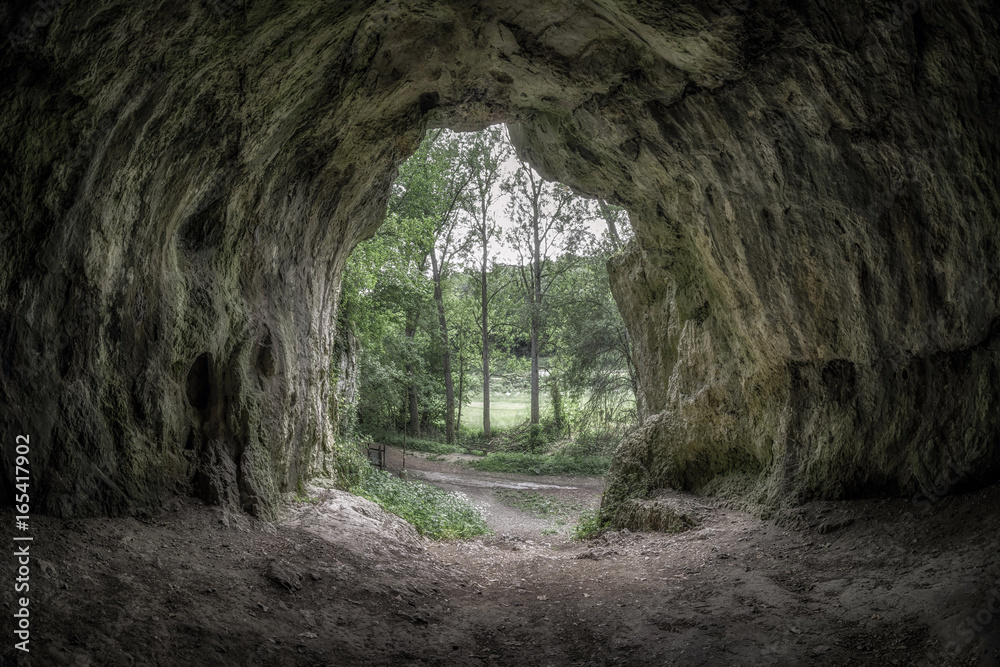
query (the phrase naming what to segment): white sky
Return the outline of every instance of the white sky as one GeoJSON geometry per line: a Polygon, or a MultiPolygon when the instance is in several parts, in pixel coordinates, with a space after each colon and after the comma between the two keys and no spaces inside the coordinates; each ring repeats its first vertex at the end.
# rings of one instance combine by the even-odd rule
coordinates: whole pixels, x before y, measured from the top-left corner
{"type": "MultiPolygon", "coordinates": [[[[505,235],[514,225],[514,221],[507,216],[507,207],[509,203],[509,196],[499,193],[499,186],[496,190],[500,196],[496,202],[489,210],[500,225],[505,235]]],[[[503,244],[496,244],[490,249],[498,262],[509,264],[515,264],[520,260],[516,250],[503,244]]],[[[505,161],[501,169],[504,177],[512,176],[517,170],[521,164],[513,152],[513,147],[511,147],[511,157],[505,161]]],[[[591,232],[598,237],[606,231],[606,223],[597,215],[589,225],[591,232]]],[[[509,142],[505,129],[503,135],[505,140],[509,142]]],[[[539,178],[541,177],[532,169],[535,176],[539,178]]]]}

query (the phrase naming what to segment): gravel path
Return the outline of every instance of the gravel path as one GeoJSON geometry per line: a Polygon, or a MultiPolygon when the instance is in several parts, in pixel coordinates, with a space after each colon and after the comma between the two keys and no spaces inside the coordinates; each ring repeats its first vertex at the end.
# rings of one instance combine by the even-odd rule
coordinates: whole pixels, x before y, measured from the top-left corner
{"type": "MultiPolygon", "coordinates": [[[[481,472],[467,467],[462,463],[481,457],[458,454],[449,455],[438,460],[431,460],[429,454],[418,452],[406,452],[406,474],[408,478],[423,481],[443,489],[463,493],[482,511],[488,526],[499,536],[512,536],[531,541],[537,540],[553,545],[567,541],[583,510],[598,508],[605,484],[604,477],[544,476],[481,472]],[[542,494],[568,510],[555,516],[536,516],[507,505],[498,500],[497,489],[542,494]]],[[[387,469],[398,476],[403,466],[402,449],[387,446],[387,469]]]]}

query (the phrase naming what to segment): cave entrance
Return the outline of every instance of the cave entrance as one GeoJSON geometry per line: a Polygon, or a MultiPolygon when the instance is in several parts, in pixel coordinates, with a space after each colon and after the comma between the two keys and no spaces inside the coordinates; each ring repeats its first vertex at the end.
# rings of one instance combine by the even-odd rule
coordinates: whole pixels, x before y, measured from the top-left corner
{"type": "MultiPolygon", "coordinates": [[[[560,485],[522,479],[512,485],[492,484],[457,471],[428,469],[421,460],[462,457],[473,469],[521,475],[562,474],[603,477],[618,440],[636,424],[635,371],[628,336],[610,290],[606,264],[632,237],[627,212],[603,200],[583,198],[563,184],[547,181],[516,155],[505,126],[495,125],[478,132],[457,133],[446,129],[430,130],[415,153],[400,166],[379,231],[355,249],[344,273],[341,317],[360,339],[358,424],[367,441],[399,448],[396,470],[450,490],[488,489],[487,506],[503,505],[509,521],[523,515],[528,525],[549,514],[549,522],[538,530],[569,533],[584,505],[559,499],[560,485]]],[[[365,495],[381,503],[386,490],[370,482],[365,495]]]]}

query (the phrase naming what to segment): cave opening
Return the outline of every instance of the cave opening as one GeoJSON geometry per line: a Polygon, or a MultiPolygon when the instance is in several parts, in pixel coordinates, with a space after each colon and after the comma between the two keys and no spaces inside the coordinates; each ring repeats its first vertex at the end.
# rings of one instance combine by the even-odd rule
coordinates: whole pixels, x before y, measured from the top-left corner
{"type": "MultiPolygon", "coordinates": [[[[1000,420],[1000,268],[998,264],[996,82],[998,7],[987,0],[908,4],[811,1],[540,3],[385,2],[344,5],[211,2],[113,8],[70,2],[5,4],[0,162],[10,166],[0,183],[1,430],[31,440],[31,486],[33,651],[51,664],[325,664],[532,664],[630,664],[971,662],[998,659],[996,518],[1000,420]],[[478,129],[507,121],[516,151],[544,178],[628,208],[633,236],[605,265],[618,336],[582,307],[564,307],[560,346],[543,329],[495,332],[495,343],[511,360],[494,382],[496,417],[509,393],[529,393],[527,426],[509,438],[461,396],[478,389],[471,374],[449,402],[443,337],[432,288],[409,346],[405,316],[391,337],[352,330],[373,291],[349,268],[388,236],[396,171],[431,128],[478,129]],[[631,357],[603,366],[610,390],[583,427],[571,379],[576,356],[554,363],[571,342],[611,340],[631,357]],[[406,481],[433,481],[443,493],[360,473],[359,449],[374,424],[432,451],[415,454],[406,481]],[[447,492],[478,476],[498,521],[492,535],[428,542],[413,525],[442,523],[431,502],[451,506],[450,530],[477,529],[472,513],[447,492]],[[591,454],[608,473],[605,485],[557,466],[591,454]],[[449,404],[482,425],[469,437],[458,414],[449,430],[449,404]],[[399,349],[392,361],[364,356],[380,342],[399,349]],[[345,491],[400,499],[392,511],[345,491]],[[528,450],[486,452],[490,438],[528,450]],[[591,540],[570,540],[575,515],[591,540]]],[[[10,526],[16,485],[8,473],[0,482],[10,526]]],[[[455,346],[454,370],[483,353],[455,346]]],[[[22,455],[4,447],[0,459],[9,473],[22,455]]],[[[376,283],[397,259],[368,267],[376,283]]],[[[442,300],[462,291],[442,285],[442,300]]]]}
{"type": "Polygon", "coordinates": [[[379,231],[355,248],[344,272],[340,322],[357,339],[359,372],[355,429],[370,452],[389,445],[390,473],[465,494],[455,499],[429,493],[425,488],[379,477],[364,478],[348,488],[411,520],[422,535],[468,537],[493,528],[490,511],[479,519],[465,496],[489,507],[504,505],[508,521],[528,509],[530,525],[505,525],[534,537],[578,534],[590,529],[579,521],[594,512],[614,448],[622,435],[636,428],[636,372],[627,333],[610,289],[607,264],[633,237],[626,212],[602,199],[586,200],[562,184],[546,181],[529,164],[518,160],[506,126],[493,126],[477,132],[456,133],[443,129],[430,129],[418,149],[399,168],[379,231]],[[593,475],[573,499],[562,498],[560,485],[532,482],[531,474],[593,475]],[[422,458],[461,457],[471,469],[443,472],[426,469],[422,458]],[[475,471],[508,473],[508,481],[495,483],[475,471]],[[420,512],[399,498],[410,496],[426,506],[420,512]]]}
{"type": "Polygon", "coordinates": [[[186,385],[186,393],[189,404],[197,410],[201,411],[209,408],[211,392],[212,358],[210,353],[204,352],[198,356],[192,364],[187,376],[186,385]]]}

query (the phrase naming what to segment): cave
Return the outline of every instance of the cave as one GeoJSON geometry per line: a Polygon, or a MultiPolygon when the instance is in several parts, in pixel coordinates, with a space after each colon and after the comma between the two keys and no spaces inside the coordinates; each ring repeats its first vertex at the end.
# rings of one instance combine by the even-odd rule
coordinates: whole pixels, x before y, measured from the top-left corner
{"type": "MultiPolygon", "coordinates": [[[[667,527],[680,509],[664,493],[703,499],[735,526],[753,520],[778,543],[785,530],[804,530],[825,546],[866,521],[830,518],[845,512],[876,512],[900,541],[872,559],[908,558],[916,570],[938,557],[952,560],[942,590],[893,597],[898,607],[864,607],[866,624],[803,648],[797,644],[810,624],[731,659],[742,664],[884,664],[886,647],[898,644],[903,665],[939,658],[999,664],[1000,639],[996,516],[1000,468],[1000,7],[991,1],[718,0],[468,3],[430,0],[293,4],[254,0],[136,4],[35,0],[3,3],[0,241],[0,429],[5,439],[0,495],[15,525],[19,436],[30,438],[30,501],[40,601],[32,636],[35,664],[171,664],[171,653],[142,653],[57,629],[73,613],[57,599],[87,589],[69,565],[45,557],[46,546],[99,533],[125,554],[136,533],[162,528],[181,505],[192,519],[184,536],[224,527],[245,542],[280,518],[283,495],[336,475],[356,343],[339,319],[341,274],[351,250],[378,229],[398,165],[416,150],[428,127],[470,131],[505,122],[519,155],[546,177],[628,209],[636,237],[608,266],[612,290],[636,347],[642,425],[617,448],[599,514],[625,540],[667,527]]],[[[222,617],[188,620],[187,664],[541,664],[527,641],[508,646],[459,630],[441,602],[438,644],[373,656],[308,647],[324,623],[307,617],[303,631],[252,649],[222,629],[222,617]]],[[[725,652],[709,621],[686,618],[660,622],[650,655],[643,658],[641,631],[615,651],[551,654],[545,664],[654,664],[717,664],[725,652]]],[[[336,568],[299,575],[273,563],[269,572],[288,596],[335,579],[336,568]]],[[[134,603],[125,595],[93,617],[118,628],[134,603]]],[[[399,530],[389,551],[404,560],[426,550],[399,530]]],[[[404,608],[392,618],[426,634],[427,619],[404,608]]],[[[157,576],[167,553],[127,558],[157,576]]],[[[754,598],[746,624],[783,603],[754,598]]],[[[182,623],[180,618],[134,615],[140,624],[182,623]]],[[[634,585],[635,599],[656,600],[646,579],[634,585]]],[[[464,590],[443,572],[436,590],[464,590]]],[[[284,600],[260,607],[292,614],[284,600]]]]}

